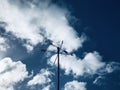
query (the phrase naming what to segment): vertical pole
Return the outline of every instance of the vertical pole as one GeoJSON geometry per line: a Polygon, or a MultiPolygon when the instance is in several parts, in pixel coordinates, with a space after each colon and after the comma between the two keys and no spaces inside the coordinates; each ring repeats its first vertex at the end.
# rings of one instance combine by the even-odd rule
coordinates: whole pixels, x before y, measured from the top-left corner
{"type": "Polygon", "coordinates": [[[58,60],[58,87],[57,85],[58,89],[59,90],[60,77],[60,75],[59,77],[60,73],[59,62],[59,58],[60,48],[58,46],[57,48],[58,60]]]}

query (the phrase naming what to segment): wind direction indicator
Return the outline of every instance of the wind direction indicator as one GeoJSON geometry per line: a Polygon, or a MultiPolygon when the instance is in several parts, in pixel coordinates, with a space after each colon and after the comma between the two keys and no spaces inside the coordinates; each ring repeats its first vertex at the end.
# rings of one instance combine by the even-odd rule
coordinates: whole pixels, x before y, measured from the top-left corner
{"type": "MultiPolygon", "coordinates": [[[[67,50],[62,49],[63,41],[61,41],[61,44],[59,46],[55,45],[51,42],[50,41],[50,45],[53,45],[51,46],[56,47],[57,51],[57,55],[54,61],[54,65],[56,61],[58,58],[57,67],[57,78],[58,76],[57,85],[57,90],[61,89],[60,88],[60,59],[59,55],[60,57],[60,52],[63,52],[68,55],[73,55],[73,54],[66,51],[67,50]]],[[[46,52],[47,50],[42,49],[41,51],[46,52]]]]}

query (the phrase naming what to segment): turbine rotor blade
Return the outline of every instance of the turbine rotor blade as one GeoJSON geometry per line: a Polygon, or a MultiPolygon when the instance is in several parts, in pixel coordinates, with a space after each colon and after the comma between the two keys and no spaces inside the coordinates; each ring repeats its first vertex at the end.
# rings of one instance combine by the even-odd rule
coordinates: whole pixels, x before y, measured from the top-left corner
{"type": "Polygon", "coordinates": [[[62,50],[65,54],[73,56],[73,53],[67,52],[66,50],[62,50]]]}
{"type": "Polygon", "coordinates": [[[55,63],[58,58],[58,56],[56,56],[56,57],[53,64],[55,64],[55,63]]]}
{"type": "Polygon", "coordinates": [[[63,39],[59,48],[61,49],[63,44],[63,39]]]}

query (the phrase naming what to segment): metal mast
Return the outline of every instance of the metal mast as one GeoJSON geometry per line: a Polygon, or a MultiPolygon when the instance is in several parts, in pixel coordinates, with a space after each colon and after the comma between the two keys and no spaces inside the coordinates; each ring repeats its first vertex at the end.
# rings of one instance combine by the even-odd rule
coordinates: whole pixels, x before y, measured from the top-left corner
{"type": "MultiPolygon", "coordinates": [[[[60,50],[63,50],[61,51],[68,55],[72,55],[72,53],[67,52],[67,51],[62,49],[62,47],[63,41],[62,41],[60,46],[57,46],[52,43],[50,43],[51,45],[57,48],[57,57],[55,59],[54,64],[56,61],[56,59],[58,59],[57,66],[58,66],[57,69],[57,79],[58,77],[57,82],[57,90],[60,90],[60,59],[59,54],[60,56],[60,50]]],[[[45,50],[41,49],[43,50],[41,51],[47,51],[45,50]]]]}
{"type": "Polygon", "coordinates": [[[58,73],[58,90],[59,90],[60,84],[60,75],[59,77],[60,73],[60,69],[59,62],[59,57],[60,49],[61,48],[57,47],[57,51],[58,61],[58,69],[57,67],[58,73]]]}

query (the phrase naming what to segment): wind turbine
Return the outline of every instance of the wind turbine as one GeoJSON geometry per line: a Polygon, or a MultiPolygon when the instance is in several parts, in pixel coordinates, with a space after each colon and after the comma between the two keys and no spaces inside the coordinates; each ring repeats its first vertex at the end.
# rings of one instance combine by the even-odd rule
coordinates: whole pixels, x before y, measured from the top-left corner
{"type": "MultiPolygon", "coordinates": [[[[55,48],[56,46],[57,51],[57,55],[54,62],[54,65],[56,61],[58,58],[57,67],[58,65],[57,70],[57,78],[58,76],[57,85],[57,90],[61,89],[60,88],[60,61],[59,63],[60,59],[59,57],[60,55],[60,51],[61,51],[68,55],[72,55],[73,54],[66,51],[67,50],[62,49],[63,41],[61,41],[61,44],[59,46],[55,45],[51,42],[50,41],[50,45],[54,46],[55,48]]],[[[45,52],[47,50],[43,50],[43,49],[41,50],[45,52]]]]}

